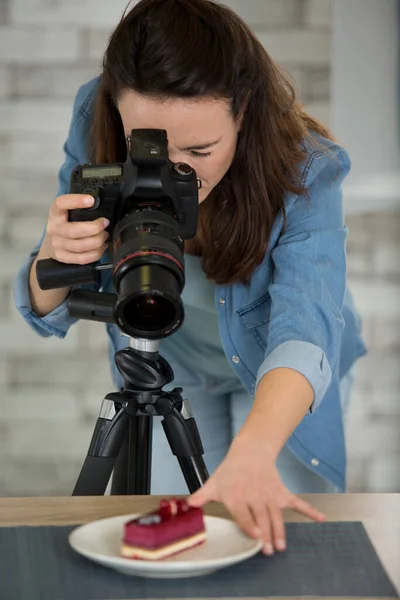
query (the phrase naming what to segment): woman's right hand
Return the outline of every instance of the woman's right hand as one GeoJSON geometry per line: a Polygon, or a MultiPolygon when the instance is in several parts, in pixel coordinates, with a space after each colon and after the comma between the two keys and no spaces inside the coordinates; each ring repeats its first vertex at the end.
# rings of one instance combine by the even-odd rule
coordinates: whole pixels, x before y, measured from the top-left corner
{"type": "Polygon", "coordinates": [[[105,230],[109,223],[107,219],[101,218],[92,221],[68,222],[68,210],[89,208],[94,204],[94,199],[91,195],[71,194],[58,196],[50,207],[45,236],[41,248],[41,254],[63,263],[83,265],[98,261],[107,248],[107,241],[110,235],[105,230]]]}

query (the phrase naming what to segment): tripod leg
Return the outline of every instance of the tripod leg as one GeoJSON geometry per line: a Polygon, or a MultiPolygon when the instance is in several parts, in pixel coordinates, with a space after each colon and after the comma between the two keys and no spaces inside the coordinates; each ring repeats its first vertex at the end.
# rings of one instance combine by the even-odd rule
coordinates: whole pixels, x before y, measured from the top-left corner
{"type": "Polygon", "coordinates": [[[105,492],[122,444],[129,418],[123,407],[116,413],[114,402],[106,397],[103,401],[99,417],[96,424],[89,448],[88,453],[73,491],[73,495],[85,496],[90,495],[103,495],[105,492]]]}
{"type": "Polygon", "coordinates": [[[203,485],[209,476],[203,457],[204,451],[196,423],[191,411],[189,400],[183,400],[181,412],[175,407],[169,414],[165,415],[162,424],[172,452],[177,458],[190,493],[193,493],[203,485]]]}
{"type": "Polygon", "coordinates": [[[126,495],[128,487],[127,479],[129,464],[129,432],[127,427],[125,432],[124,439],[117,459],[115,463],[112,475],[110,494],[113,495],[126,495]]]}
{"type": "Polygon", "coordinates": [[[112,478],[111,495],[150,495],[151,473],[152,429],[152,424],[153,418],[150,416],[130,416],[129,423],[120,453],[116,462],[112,478]]]}

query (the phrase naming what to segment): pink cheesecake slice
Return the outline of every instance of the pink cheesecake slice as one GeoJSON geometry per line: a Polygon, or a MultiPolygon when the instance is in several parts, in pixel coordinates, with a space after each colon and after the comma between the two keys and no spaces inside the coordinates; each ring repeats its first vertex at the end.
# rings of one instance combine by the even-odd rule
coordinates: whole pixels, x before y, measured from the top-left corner
{"type": "Polygon", "coordinates": [[[206,533],[202,509],[189,506],[185,500],[162,500],[157,510],[141,516],[125,524],[121,550],[122,557],[145,560],[159,560],[178,553],[203,543],[206,538],[206,533]]]}

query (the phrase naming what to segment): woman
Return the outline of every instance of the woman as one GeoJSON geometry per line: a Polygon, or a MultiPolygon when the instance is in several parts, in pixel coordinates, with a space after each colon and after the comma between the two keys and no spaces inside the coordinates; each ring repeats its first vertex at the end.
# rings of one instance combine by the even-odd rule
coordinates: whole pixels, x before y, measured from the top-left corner
{"type": "MultiPolygon", "coordinates": [[[[182,295],[187,317],[181,329],[161,342],[160,350],[175,370],[174,386],[181,385],[191,402],[203,442],[210,480],[189,499],[196,506],[212,500],[223,502],[246,533],[263,538],[266,555],[286,548],[282,509],[288,506],[318,521],[324,516],[294,494],[345,490],[344,391],[348,386],[353,363],[365,352],[356,315],[346,285],[345,245],[347,232],[343,219],[341,185],[351,166],[346,152],[334,142],[329,131],[307,114],[293,97],[291,85],[242,20],[227,8],[207,0],[142,0],[122,19],[109,41],[101,76],[83,86],[77,94],[56,201],[51,205],[45,235],[22,267],[16,281],[16,303],[22,315],[40,335],[64,337],[73,321],[65,308],[69,289],[41,291],[36,280],[36,260],[50,257],[62,262],[86,264],[107,258],[107,222],[68,223],[66,214],[73,208],[89,206],[93,199],[68,193],[70,172],[78,163],[123,161],[126,156],[126,138],[134,128],[167,129],[170,161],[190,163],[202,183],[199,198],[199,223],[196,238],[185,243],[186,285],[182,295]]],[[[182,476],[168,448],[162,429],[154,424],[152,493],[185,493],[182,476]]],[[[115,326],[108,326],[111,356],[127,344],[115,326]]],[[[102,280],[103,291],[112,291],[110,277],[102,280]]],[[[122,383],[114,369],[115,384],[122,383]]]]}

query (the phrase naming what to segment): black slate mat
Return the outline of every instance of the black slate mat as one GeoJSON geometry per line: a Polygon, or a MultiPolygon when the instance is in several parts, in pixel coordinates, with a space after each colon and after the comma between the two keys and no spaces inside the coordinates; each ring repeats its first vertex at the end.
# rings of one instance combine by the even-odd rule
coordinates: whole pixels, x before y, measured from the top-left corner
{"type": "Polygon", "coordinates": [[[128,600],[140,598],[163,598],[285,596],[367,596],[399,598],[378,557],[362,524],[357,522],[330,522],[326,523],[287,523],[288,550],[269,559],[261,554],[248,560],[210,575],[190,579],[156,580],[127,576],[96,564],[75,553],[68,544],[68,534],[75,527],[22,527],[0,528],[0,600],[128,600]]]}

